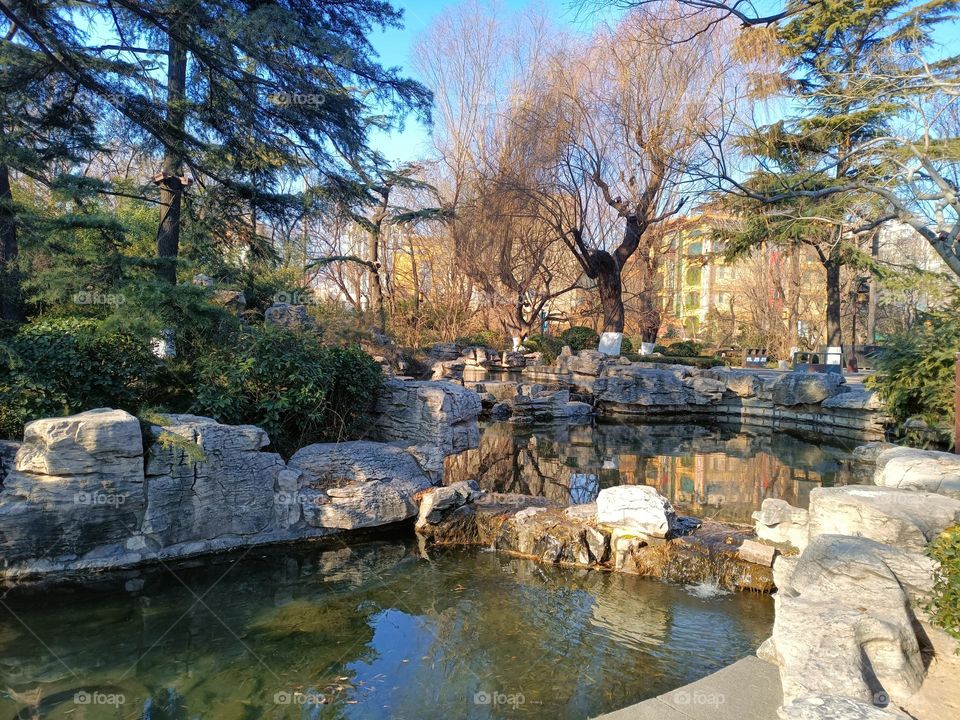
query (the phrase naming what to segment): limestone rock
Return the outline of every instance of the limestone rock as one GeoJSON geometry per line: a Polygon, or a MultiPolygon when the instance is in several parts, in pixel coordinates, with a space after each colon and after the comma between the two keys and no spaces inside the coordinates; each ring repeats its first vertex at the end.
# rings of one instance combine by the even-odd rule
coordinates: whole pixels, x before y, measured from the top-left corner
{"type": "Polygon", "coordinates": [[[453,455],[479,446],[479,429],[477,419],[482,409],[480,396],[474,391],[449,382],[421,381],[409,381],[387,379],[375,404],[375,418],[369,437],[384,442],[401,441],[412,444],[434,445],[443,455],[453,455]]]}
{"type": "Polygon", "coordinates": [[[225,289],[215,291],[212,299],[214,303],[233,313],[238,314],[243,313],[246,309],[246,300],[244,292],[225,289]]]}
{"type": "Polygon", "coordinates": [[[144,510],[142,441],[139,423],[132,415],[118,410],[98,409],[67,417],[38,420],[28,424],[12,470],[5,476],[0,499],[0,556],[6,566],[40,562],[68,562],[101,548],[106,552],[118,552],[126,539],[140,524],[144,510]]]}
{"type": "Polygon", "coordinates": [[[854,461],[864,464],[876,464],[879,455],[888,450],[895,449],[899,446],[883,441],[876,441],[863,444],[856,447],[852,450],[851,454],[854,461]]]}
{"type": "Polygon", "coordinates": [[[441,520],[445,512],[459,507],[471,501],[481,493],[479,486],[475,480],[457,482],[449,486],[426,489],[421,496],[416,526],[418,530],[428,524],[435,524],[441,520]]]}
{"type": "Polygon", "coordinates": [[[726,386],[728,390],[735,395],[742,398],[748,398],[757,396],[763,387],[763,381],[761,377],[754,373],[741,371],[729,371],[725,373],[726,386]]]}
{"type": "Polygon", "coordinates": [[[443,360],[434,362],[431,367],[430,372],[430,380],[434,381],[445,380],[452,380],[459,381],[463,379],[466,365],[462,359],[456,359],[454,360],[443,360]]]}
{"type": "Polygon", "coordinates": [[[822,402],[822,408],[839,409],[847,409],[869,411],[875,411],[880,410],[884,407],[881,399],[874,391],[863,389],[851,389],[828,398],[822,402]]]}
{"type": "Polygon", "coordinates": [[[604,368],[610,363],[609,356],[595,350],[582,350],[576,355],[562,355],[570,372],[577,374],[589,376],[599,376],[604,368]]]}
{"type": "Polygon", "coordinates": [[[513,415],[518,418],[528,417],[535,420],[565,417],[567,412],[567,406],[570,401],[570,394],[568,389],[562,389],[546,387],[536,383],[532,384],[525,383],[518,386],[517,393],[513,399],[513,415]]]}
{"type": "Polygon", "coordinates": [[[345,529],[378,526],[408,519],[417,515],[418,508],[414,498],[419,492],[431,486],[431,481],[411,454],[400,447],[367,441],[314,444],[301,449],[289,460],[288,467],[304,473],[301,490],[304,519],[310,526],[345,529]]]}
{"type": "Polygon", "coordinates": [[[314,320],[309,314],[307,306],[303,305],[296,305],[283,302],[276,302],[264,311],[264,319],[266,323],[294,329],[313,329],[316,324],[314,320]]]}
{"type": "Polygon", "coordinates": [[[874,477],[875,485],[894,488],[914,489],[939,493],[960,499],[960,456],[951,453],[928,451],[902,447],[897,447],[878,453],[876,460],[877,466],[874,477]]]}
{"type": "Polygon", "coordinates": [[[629,412],[630,406],[644,407],[657,406],[685,406],[689,404],[707,404],[714,398],[702,394],[687,386],[674,372],[657,368],[647,369],[636,364],[626,366],[614,365],[608,368],[598,386],[597,402],[612,405],[629,412]]]}
{"type": "Polygon", "coordinates": [[[781,708],[778,713],[781,720],[909,720],[909,716],[892,709],[883,709],[861,701],[846,697],[817,695],[800,698],[781,708]]]}
{"type": "Polygon", "coordinates": [[[662,538],[668,535],[676,522],[677,516],[670,502],[658,493],[654,487],[643,485],[622,485],[600,490],[597,500],[597,522],[603,525],[613,525],[631,529],[648,536],[662,538]]]}
{"type": "Polygon", "coordinates": [[[814,538],[800,557],[788,582],[778,588],[772,646],[780,672],[785,706],[798,699],[813,695],[828,695],[851,698],[869,704],[881,693],[897,703],[913,694],[921,685],[925,670],[913,621],[912,604],[924,590],[919,584],[928,583],[932,562],[921,556],[864,538],[823,535],[814,538]]]}
{"type": "Polygon", "coordinates": [[[794,507],[782,499],[766,498],[762,502],[760,511],[756,511],[751,515],[755,521],[755,529],[758,537],[762,540],[780,544],[788,544],[800,550],[806,547],[808,538],[808,510],[794,507]]]}
{"type": "Polygon", "coordinates": [[[203,541],[231,535],[253,535],[274,527],[276,494],[280,491],[280,473],[287,471],[279,454],[260,451],[270,443],[267,434],[259,427],[222,425],[211,418],[173,414],[163,416],[164,423],[150,428],[154,441],[149,451],[146,466],[146,493],[147,507],[141,532],[154,547],[164,547],[178,543],[203,541]]]}
{"type": "Polygon", "coordinates": [[[960,521],[960,500],[932,493],[871,486],[850,485],[832,488],[815,488],[811,491],[809,533],[811,539],[819,535],[834,534],[863,537],[921,553],[927,543],[948,527],[960,521]]]}
{"type": "Polygon", "coordinates": [[[123,410],[96,409],[68,417],[41,419],[27,424],[24,431],[24,441],[16,457],[15,469],[20,472],[56,476],[68,476],[91,473],[111,468],[121,472],[129,468],[129,458],[140,458],[144,452],[138,419],[123,410]]]}
{"type": "Polygon", "coordinates": [[[812,373],[790,372],[782,375],[775,380],[770,388],[773,402],[778,405],[787,406],[806,404],[817,404],[840,393],[845,381],[841,375],[836,373],[812,373]]]}
{"type": "Polygon", "coordinates": [[[769,567],[773,566],[777,552],[775,547],[751,540],[745,540],[738,550],[738,556],[745,561],[769,567]]]}

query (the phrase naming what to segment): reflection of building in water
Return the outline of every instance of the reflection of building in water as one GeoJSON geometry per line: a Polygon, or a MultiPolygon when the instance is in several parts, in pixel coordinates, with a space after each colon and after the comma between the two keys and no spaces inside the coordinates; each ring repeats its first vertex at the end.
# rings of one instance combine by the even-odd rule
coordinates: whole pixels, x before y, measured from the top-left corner
{"type": "Polygon", "coordinates": [[[748,523],[764,498],[781,498],[797,506],[808,506],[810,488],[842,482],[844,450],[812,444],[785,434],[759,436],[699,426],[599,426],[516,428],[508,423],[494,423],[483,428],[479,448],[447,460],[447,482],[475,478],[485,490],[544,496],[562,504],[592,502],[601,488],[622,484],[650,484],[679,506],[679,511],[748,523]]]}

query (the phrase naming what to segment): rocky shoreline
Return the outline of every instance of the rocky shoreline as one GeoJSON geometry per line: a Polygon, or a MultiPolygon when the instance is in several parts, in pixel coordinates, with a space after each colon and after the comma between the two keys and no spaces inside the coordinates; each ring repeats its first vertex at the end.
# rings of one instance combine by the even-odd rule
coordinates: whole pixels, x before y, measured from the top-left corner
{"type": "Polygon", "coordinates": [[[592,403],[570,399],[571,388],[483,388],[483,395],[449,382],[389,380],[377,405],[378,418],[367,440],[309,445],[286,460],[266,450],[270,439],[256,426],[224,426],[210,419],[186,415],[164,415],[144,431],[136,418],[120,410],[103,409],[30,423],[21,445],[5,444],[0,509],[0,547],[3,581],[8,585],[63,575],[127,569],[261,545],[338,538],[414,525],[423,553],[438,545],[479,545],[549,563],[637,574],[685,584],[712,583],[727,590],[776,591],[774,633],[757,654],[778,666],[783,690],[782,718],[899,718],[921,688],[929,668],[931,647],[920,608],[931,591],[935,564],[923,553],[928,542],[960,519],[960,457],[871,442],[856,449],[852,458],[874,484],[813,489],[808,510],[768,498],[754,515],[754,528],[683,517],[652,486],[623,485],[602,489],[595,503],[562,507],[543,497],[485,492],[472,480],[443,485],[444,460],[478,445],[480,412],[506,402],[520,422],[546,417],[552,409],[578,416],[597,408],[609,412],[613,398],[630,399],[629,407],[660,407],[673,393],[676,408],[692,407],[711,392],[726,400],[744,382],[765,402],[797,401],[804,407],[843,397],[842,384],[817,374],[768,381],[732,373],[723,380],[692,372],[611,364],[594,377],[592,403]]]}

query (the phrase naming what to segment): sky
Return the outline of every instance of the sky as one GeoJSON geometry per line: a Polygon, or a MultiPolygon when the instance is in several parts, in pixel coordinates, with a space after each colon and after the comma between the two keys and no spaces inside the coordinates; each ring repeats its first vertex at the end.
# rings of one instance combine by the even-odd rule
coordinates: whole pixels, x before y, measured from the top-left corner
{"type": "MultiPolygon", "coordinates": [[[[390,67],[397,66],[403,68],[406,75],[418,79],[411,66],[411,55],[413,47],[419,37],[423,35],[434,18],[443,11],[458,4],[458,0],[393,0],[392,5],[404,11],[404,29],[388,29],[370,38],[372,44],[379,54],[382,64],[390,67]]],[[[429,154],[429,130],[411,116],[402,133],[376,133],[373,138],[373,146],[389,160],[396,162],[418,158],[429,154]]],[[[587,14],[577,9],[575,0],[538,0],[538,4],[547,9],[550,17],[563,27],[586,30],[597,21],[597,16],[587,14]]],[[[506,11],[511,13],[530,6],[530,0],[499,0],[506,11]]]]}

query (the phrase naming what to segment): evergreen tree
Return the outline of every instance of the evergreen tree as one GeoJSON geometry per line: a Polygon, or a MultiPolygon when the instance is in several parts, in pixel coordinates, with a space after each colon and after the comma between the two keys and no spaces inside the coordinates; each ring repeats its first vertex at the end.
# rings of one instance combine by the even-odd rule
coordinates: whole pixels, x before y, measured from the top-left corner
{"type": "Polygon", "coordinates": [[[919,4],[911,0],[824,0],[811,9],[795,14],[777,30],[786,61],[787,86],[792,89],[794,111],[789,117],[742,140],[742,146],[757,159],[757,168],[746,181],[737,184],[748,200],[726,201],[751,217],[744,232],[731,238],[730,253],[743,252],[752,242],[803,242],[815,247],[825,270],[827,298],[827,344],[840,346],[841,266],[849,262],[871,265],[859,249],[857,237],[900,215],[884,207],[885,196],[870,189],[884,184],[896,159],[888,152],[872,151],[873,146],[884,149],[896,123],[905,119],[909,86],[893,92],[888,81],[899,53],[922,53],[932,45],[931,32],[942,22],[951,20],[957,0],[935,0],[919,4]]]}
{"type": "Polygon", "coordinates": [[[367,143],[371,127],[389,127],[410,110],[427,114],[430,94],[420,85],[379,64],[367,37],[374,27],[398,26],[402,15],[383,0],[244,2],[232,0],[119,0],[108,5],[79,5],[64,1],[0,0],[0,11],[17,34],[5,41],[47,58],[57,77],[103,102],[142,134],[145,144],[162,157],[154,182],[158,186],[161,214],[157,235],[157,274],[168,283],[175,280],[184,194],[192,180],[207,190],[214,185],[222,206],[236,209],[235,223],[256,229],[258,222],[302,211],[303,199],[286,189],[292,174],[308,172],[323,179],[322,188],[333,197],[348,193],[357,186],[352,168],[337,158],[371,156],[367,143]]]}

